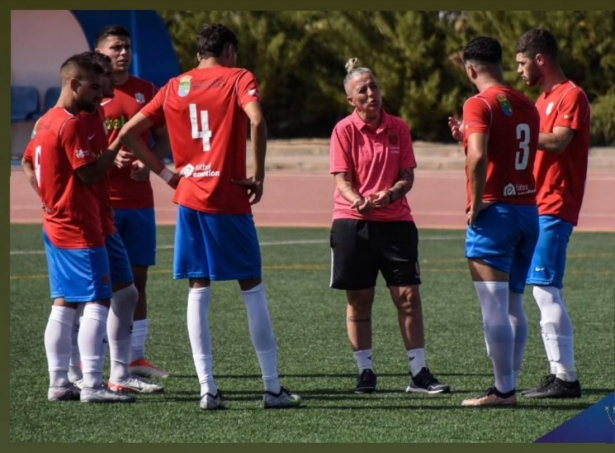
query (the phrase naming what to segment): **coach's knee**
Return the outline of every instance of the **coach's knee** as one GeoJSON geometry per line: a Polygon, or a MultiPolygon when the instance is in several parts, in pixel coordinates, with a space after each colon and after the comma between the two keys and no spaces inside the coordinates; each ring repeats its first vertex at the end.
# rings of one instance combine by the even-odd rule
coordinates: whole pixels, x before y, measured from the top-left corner
{"type": "Polygon", "coordinates": [[[399,313],[399,314],[410,317],[414,316],[418,316],[422,314],[422,301],[418,287],[409,287],[405,288],[392,288],[391,293],[393,301],[399,313]]]}

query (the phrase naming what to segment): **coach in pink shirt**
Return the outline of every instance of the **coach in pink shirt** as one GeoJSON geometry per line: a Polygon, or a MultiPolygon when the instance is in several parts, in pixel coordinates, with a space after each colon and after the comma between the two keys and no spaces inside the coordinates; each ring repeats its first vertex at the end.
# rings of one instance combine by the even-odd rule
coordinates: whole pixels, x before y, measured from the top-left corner
{"type": "Polygon", "coordinates": [[[422,309],[419,287],[421,282],[418,260],[418,234],[406,196],[412,187],[416,165],[409,128],[404,120],[386,113],[382,108],[381,90],[371,69],[356,66],[357,60],[352,58],[346,65],[347,73],[344,83],[348,101],[355,111],[336,125],[331,136],[330,153],[330,172],[335,176],[336,186],[331,237],[332,261],[331,287],[347,291],[347,326],[349,339],[359,370],[356,393],[370,393],[376,390],[377,379],[372,362],[372,333],[371,316],[378,273],[382,273],[398,311],[399,326],[408,355],[411,379],[406,391],[433,394],[451,391],[449,386],[439,382],[426,366],[422,309]]]}

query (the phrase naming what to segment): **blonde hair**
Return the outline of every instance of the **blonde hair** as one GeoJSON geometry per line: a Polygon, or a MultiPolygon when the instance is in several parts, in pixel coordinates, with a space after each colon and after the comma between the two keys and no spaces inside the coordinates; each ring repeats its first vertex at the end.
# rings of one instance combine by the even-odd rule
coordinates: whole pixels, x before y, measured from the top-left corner
{"type": "Polygon", "coordinates": [[[371,69],[366,67],[362,67],[358,66],[358,59],[353,57],[346,62],[345,67],[347,73],[344,80],[344,87],[347,94],[349,95],[347,86],[349,81],[357,75],[366,73],[370,74],[375,77],[371,69]]]}

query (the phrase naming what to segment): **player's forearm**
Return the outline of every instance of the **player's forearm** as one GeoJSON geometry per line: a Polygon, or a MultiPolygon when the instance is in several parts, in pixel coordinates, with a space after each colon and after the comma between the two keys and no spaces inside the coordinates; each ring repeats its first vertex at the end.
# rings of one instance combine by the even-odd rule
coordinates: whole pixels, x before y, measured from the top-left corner
{"type": "Polygon", "coordinates": [[[172,153],[172,149],[171,151],[170,141],[167,136],[163,137],[156,137],[153,147],[151,149],[152,153],[160,160],[165,158],[172,153]]]}
{"type": "Polygon", "coordinates": [[[251,124],[251,139],[253,151],[254,167],[254,178],[256,181],[263,182],[265,177],[265,163],[267,140],[267,128],[264,120],[260,122],[251,124]]]}
{"type": "Polygon", "coordinates": [[[354,187],[352,180],[350,176],[347,172],[335,173],[335,180],[338,192],[348,201],[352,203],[359,198],[363,198],[354,187]]]}
{"type": "Polygon", "coordinates": [[[487,164],[487,159],[468,156],[467,162],[471,193],[471,202],[473,207],[477,207],[482,201],[483,196],[486,184],[487,164]]]}
{"type": "Polygon", "coordinates": [[[22,160],[22,167],[25,175],[29,183],[37,195],[40,195],[38,189],[38,185],[36,180],[35,171],[31,161],[22,160]]]}
{"type": "Polygon", "coordinates": [[[132,152],[138,160],[139,160],[148,168],[155,173],[159,174],[166,168],[159,158],[146,146],[138,135],[121,130],[119,138],[122,144],[132,152]]]}
{"type": "Polygon", "coordinates": [[[569,143],[569,140],[566,140],[566,137],[561,137],[553,133],[540,133],[538,143],[538,149],[548,152],[556,154],[561,154],[569,143]]]}
{"type": "Polygon", "coordinates": [[[390,190],[394,193],[395,200],[404,196],[412,189],[414,180],[414,169],[412,168],[401,169],[399,176],[400,179],[396,182],[390,190]]]}

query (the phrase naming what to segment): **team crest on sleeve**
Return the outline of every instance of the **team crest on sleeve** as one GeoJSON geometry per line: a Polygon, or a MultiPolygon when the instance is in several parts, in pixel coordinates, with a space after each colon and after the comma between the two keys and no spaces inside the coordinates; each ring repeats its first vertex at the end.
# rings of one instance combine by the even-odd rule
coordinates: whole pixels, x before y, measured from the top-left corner
{"type": "Polygon", "coordinates": [[[512,106],[510,102],[506,97],[506,96],[502,94],[498,94],[496,98],[497,98],[499,104],[502,110],[505,115],[510,116],[512,115],[512,106]]]}
{"type": "Polygon", "coordinates": [[[31,135],[31,139],[34,139],[37,133],[38,125],[40,120],[37,120],[32,131],[31,135]]]}
{"type": "Polygon", "coordinates": [[[260,98],[260,94],[258,90],[256,89],[250,89],[248,92],[249,95],[255,97],[260,98]]]}
{"type": "Polygon", "coordinates": [[[552,102],[550,102],[547,107],[546,110],[546,115],[550,115],[552,112],[554,107],[554,103],[552,102]]]}
{"type": "Polygon", "coordinates": [[[179,85],[178,94],[180,97],[184,97],[188,95],[190,91],[191,87],[191,82],[192,76],[188,75],[187,75],[180,78],[179,85]]]}
{"type": "Polygon", "coordinates": [[[139,92],[135,94],[135,98],[137,102],[141,104],[145,104],[145,96],[141,93],[139,92]]]}

